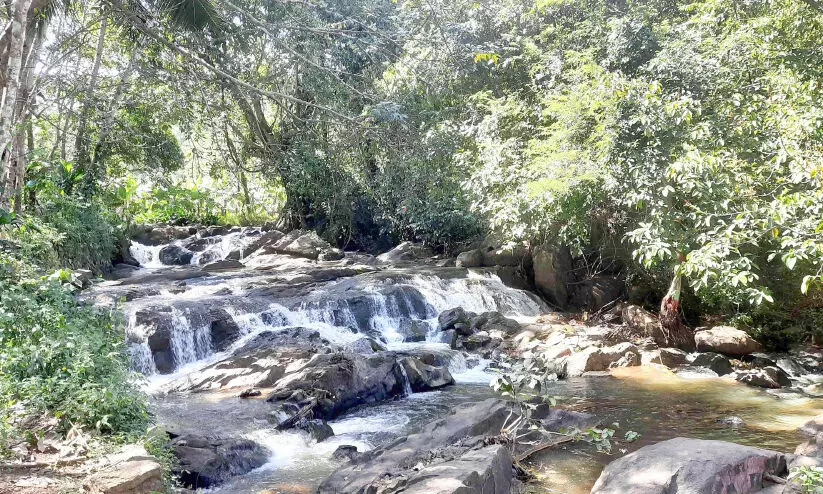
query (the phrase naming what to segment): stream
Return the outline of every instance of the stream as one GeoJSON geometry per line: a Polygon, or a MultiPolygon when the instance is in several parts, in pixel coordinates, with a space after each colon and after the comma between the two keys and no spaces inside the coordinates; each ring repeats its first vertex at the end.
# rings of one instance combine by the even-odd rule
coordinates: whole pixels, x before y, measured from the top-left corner
{"type": "MultiPolygon", "coordinates": [[[[144,266],[115,281],[101,283],[84,296],[104,305],[125,299],[126,336],[134,368],[147,376],[146,383],[159,422],[170,429],[215,436],[248,438],[266,447],[271,455],[264,466],[212,490],[230,493],[308,493],[341,464],[331,456],[339,445],[353,445],[365,451],[415,431],[459,404],[496,396],[488,384],[494,375],[486,371],[487,360],[449,348],[437,329],[437,314],[457,306],[475,312],[498,311],[523,323],[551,310],[534,294],[506,286],[493,272],[443,267],[424,262],[400,265],[381,265],[368,256],[352,254],[340,261],[315,261],[283,255],[267,254],[243,259],[244,267],[204,275],[199,266],[221,260],[250,243],[260,231],[244,228],[209,240],[186,266],[165,266],[160,260],[160,251],[168,245],[149,246],[133,243],[131,253],[144,266]],[[356,406],[328,423],[336,435],[317,444],[305,432],[277,431],[267,420],[272,405],[261,398],[240,399],[237,389],[192,393],[167,393],[169,384],[188,380],[258,334],[295,326],[312,328],[332,344],[348,346],[367,336],[396,352],[431,352],[445,360],[457,384],[435,391],[415,393],[384,402],[356,406]],[[231,336],[215,344],[215,328],[231,336]]],[[[547,393],[559,397],[558,406],[594,414],[606,425],[619,423],[615,437],[621,439],[627,430],[640,433],[638,441],[618,443],[608,455],[581,441],[541,452],[528,461],[538,478],[527,486],[530,492],[588,493],[606,462],[644,445],[679,436],[723,440],[791,452],[801,440],[794,430],[808,419],[823,412],[823,401],[800,395],[781,396],[717,378],[680,375],[653,366],[616,369],[607,377],[578,377],[555,382],[547,393]],[[745,423],[734,428],[717,420],[733,415],[745,423]]]]}

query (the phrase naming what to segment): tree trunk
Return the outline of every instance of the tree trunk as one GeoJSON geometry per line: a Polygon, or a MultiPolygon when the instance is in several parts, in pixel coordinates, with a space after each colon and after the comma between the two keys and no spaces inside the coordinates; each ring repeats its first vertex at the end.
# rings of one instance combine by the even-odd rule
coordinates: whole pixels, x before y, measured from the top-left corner
{"type": "Polygon", "coordinates": [[[91,195],[95,189],[96,181],[89,169],[91,158],[89,154],[88,119],[97,84],[104,50],[105,37],[108,24],[108,17],[104,15],[100,22],[95,57],[90,78],[85,91],[83,105],[78,122],[78,128],[75,141],[75,164],[81,172],[85,173],[83,192],[86,196],[91,195]]]}
{"type": "Polygon", "coordinates": [[[682,276],[676,271],[675,276],[666,295],[663,299],[660,306],[659,319],[662,331],[668,346],[676,347],[686,350],[693,350],[695,346],[693,331],[683,323],[679,314],[682,283],[682,276]]]}
{"type": "MultiPolygon", "coordinates": [[[[0,151],[5,153],[14,136],[14,116],[17,106],[26,37],[27,29],[27,19],[32,0],[16,0],[11,7],[11,37],[9,46],[8,69],[6,74],[5,95],[0,113],[0,151]]],[[[0,193],[0,207],[7,208],[14,193],[14,189],[9,190],[9,166],[3,172],[3,189],[0,193]]],[[[10,177],[14,179],[14,171],[10,177]]]]}

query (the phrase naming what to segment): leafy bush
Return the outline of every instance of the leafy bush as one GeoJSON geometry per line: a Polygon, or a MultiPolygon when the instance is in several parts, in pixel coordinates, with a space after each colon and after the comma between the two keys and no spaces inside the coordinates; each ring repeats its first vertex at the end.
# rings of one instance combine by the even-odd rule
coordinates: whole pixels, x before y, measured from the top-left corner
{"type": "Polygon", "coordinates": [[[133,373],[129,371],[121,324],[115,313],[79,305],[71,292],[58,281],[40,280],[18,280],[7,278],[0,281],[0,399],[6,407],[19,403],[29,413],[44,413],[57,417],[65,430],[73,424],[81,424],[105,433],[131,433],[145,431],[148,415],[145,398],[138,389],[133,373]]]}
{"type": "Polygon", "coordinates": [[[137,223],[150,224],[166,223],[181,224],[216,224],[220,213],[217,202],[213,198],[210,191],[201,189],[196,186],[182,186],[170,185],[166,187],[153,189],[149,192],[137,195],[130,200],[127,207],[129,213],[137,223]]]}

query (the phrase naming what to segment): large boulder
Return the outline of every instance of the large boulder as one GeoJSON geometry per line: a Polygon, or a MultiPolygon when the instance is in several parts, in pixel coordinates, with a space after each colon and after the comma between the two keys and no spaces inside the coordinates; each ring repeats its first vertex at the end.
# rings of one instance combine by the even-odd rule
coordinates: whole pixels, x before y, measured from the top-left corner
{"type": "Polygon", "coordinates": [[[745,494],[762,489],[765,476],[785,477],[787,470],[787,458],[783,453],[721,441],[680,438],[675,438],[645,447],[609,463],[600,476],[592,490],[591,494],[671,494],[675,493],[706,494],[728,493],[745,494]]]}
{"type": "Polygon", "coordinates": [[[470,335],[473,331],[472,326],[472,319],[476,316],[474,313],[466,311],[462,307],[458,307],[442,311],[438,317],[438,326],[441,331],[445,331],[453,329],[459,334],[466,336],[470,335]]]}
{"type": "Polygon", "coordinates": [[[193,489],[208,488],[216,486],[237,475],[242,475],[262,466],[267,462],[269,455],[268,450],[249,440],[239,439],[208,438],[192,434],[180,435],[169,434],[173,436],[170,446],[178,461],[173,470],[184,486],[193,489]]]}
{"type": "Polygon", "coordinates": [[[370,355],[365,355],[340,352],[317,354],[302,366],[290,368],[288,374],[277,382],[267,400],[274,403],[284,402],[299,404],[303,414],[311,414],[316,418],[331,420],[352,407],[366,403],[374,403],[402,394],[404,381],[403,372],[393,352],[381,352],[370,355]]]}
{"type": "Polygon", "coordinates": [[[217,307],[213,307],[209,309],[211,342],[214,350],[218,351],[222,351],[238,340],[241,334],[241,329],[230,314],[224,309],[217,307]]]}
{"type": "Polygon", "coordinates": [[[519,266],[525,264],[530,264],[532,260],[529,251],[528,246],[520,242],[514,242],[496,245],[488,238],[481,249],[483,266],[519,266]]]}
{"type": "Polygon", "coordinates": [[[412,391],[417,392],[423,392],[438,389],[453,384],[455,382],[447,367],[443,366],[439,366],[429,365],[414,357],[404,357],[398,361],[402,366],[408,379],[412,391]]]}
{"type": "Polygon", "coordinates": [[[567,247],[556,248],[548,245],[542,245],[535,248],[533,254],[534,283],[537,291],[556,307],[565,308],[569,301],[568,285],[572,280],[572,259],[570,251],[567,247]]]}
{"type": "Polygon", "coordinates": [[[708,330],[699,331],[695,333],[695,342],[698,351],[724,353],[724,354],[740,356],[756,352],[762,351],[762,345],[756,341],[743,331],[730,326],[718,326],[708,330]]]}
{"type": "Polygon", "coordinates": [[[171,244],[162,248],[159,252],[158,258],[162,264],[169,265],[186,265],[190,264],[194,254],[193,252],[181,246],[175,244],[171,244]]]}
{"type": "Polygon", "coordinates": [[[245,247],[232,251],[226,258],[226,260],[234,260],[239,261],[249,256],[265,246],[274,244],[283,238],[285,234],[277,230],[269,230],[248,243],[245,247]]]}
{"type": "Polygon", "coordinates": [[[482,331],[491,332],[498,331],[506,335],[510,335],[518,333],[521,329],[520,325],[516,320],[505,317],[501,313],[494,311],[489,311],[478,315],[471,320],[471,324],[473,332],[482,331]]]}
{"type": "Polygon", "coordinates": [[[633,366],[637,366],[641,365],[641,357],[636,346],[628,342],[624,342],[610,347],[590,347],[573,354],[567,358],[566,372],[569,377],[579,376],[586,372],[605,371],[614,367],[633,366]]]}
{"type": "Polygon", "coordinates": [[[598,311],[607,306],[611,306],[616,301],[625,298],[627,292],[625,279],[617,276],[607,275],[597,275],[578,283],[575,287],[570,302],[574,307],[594,312],[598,311]]]}

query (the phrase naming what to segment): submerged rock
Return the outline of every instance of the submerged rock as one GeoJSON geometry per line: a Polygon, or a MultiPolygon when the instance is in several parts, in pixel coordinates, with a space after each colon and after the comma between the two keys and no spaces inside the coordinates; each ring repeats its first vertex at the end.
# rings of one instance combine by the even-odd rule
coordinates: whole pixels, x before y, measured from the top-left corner
{"type": "Polygon", "coordinates": [[[700,494],[731,493],[744,494],[758,491],[762,488],[765,475],[785,477],[787,470],[787,458],[783,453],[726,442],[685,438],[675,438],[642,448],[608,464],[592,489],[591,494],[655,494],[686,493],[700,494]]]}
{"type": "Polygon", "coordinates": [[[762,345],[756,341],[743,331],[730,326],[718,326],[708,330],[699,331],[695,333],[695,342],[698,351],[709,352],[714,352],[740,356],[762,351],[762,345]]]}

